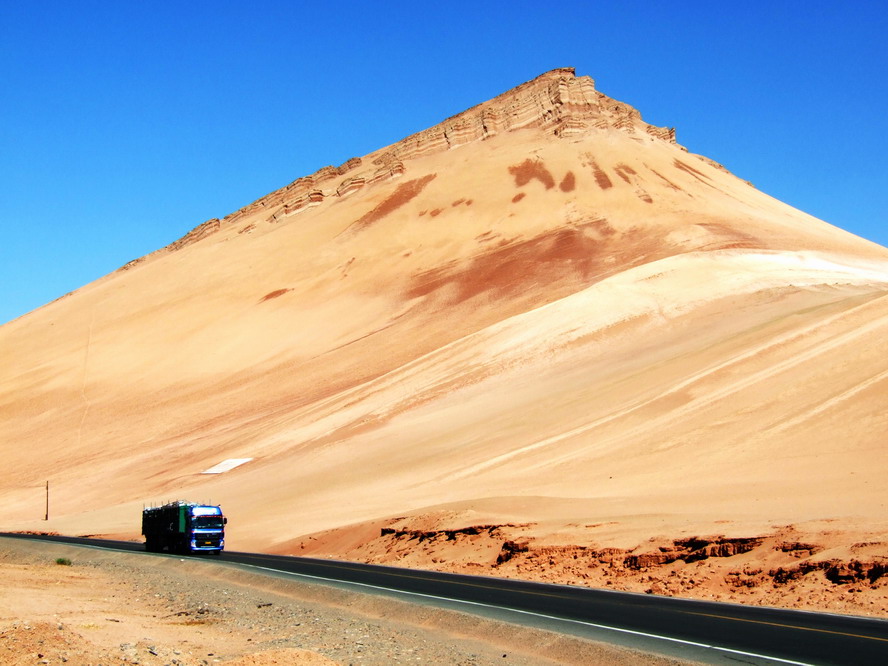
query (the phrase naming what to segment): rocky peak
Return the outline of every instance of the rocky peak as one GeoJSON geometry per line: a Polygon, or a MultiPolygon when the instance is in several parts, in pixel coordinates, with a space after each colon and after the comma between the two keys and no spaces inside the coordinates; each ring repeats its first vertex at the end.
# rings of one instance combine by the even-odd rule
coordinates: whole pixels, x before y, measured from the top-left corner
{"type": "Polygon", "coordinates": [[[593,79],[587,76],[577,77],[574,68],[560,68],[549,71],[494,98],[449,118],[433,127],[410,136],[391,146],[374,159],[374,164],[385,164],[456,147],[471,142],[488,138],[499,133],[528,128],[541,128],[561,137],[576,135],[595,129],[616,128],[630,133],[641,132],[675,144],[675,128],[656,127],[642,121],[640,112],[629,105],[613,99],[595,90],[593,79]]]}
{"type": "MultiPolygon", "coordinates": [[[[631,134],[641,134],[675,144],[675,129],[652,126],[643,121],[639,112],[631,106],[613,99],[596,90],[593,79],[587,76],[576,77],[574,68],[561,68],[551,70],[496,97],[449,118],[431,128],[419,132],[363,158],[353,158],[338,167],[327,166],[261,198],[224,218],[221,225],[227,225],[258,213],[269,222],[283,221],[295,214],[323,204],[327,200],[348,196],[367,186],[401,176],[405,171],[404,160],[452,149],[471,142],[481,141],[505,132],[536,128],[563,138],[598,130],[616,129],[631,134]]],[[[219,220],[210,220],[167,248],[174,251],[220,229],[219,220]]]]}

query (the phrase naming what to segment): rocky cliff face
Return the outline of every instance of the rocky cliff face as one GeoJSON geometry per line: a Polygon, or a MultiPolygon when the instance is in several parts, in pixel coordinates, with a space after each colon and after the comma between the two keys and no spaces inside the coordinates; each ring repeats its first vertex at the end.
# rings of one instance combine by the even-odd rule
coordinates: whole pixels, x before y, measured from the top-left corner
{"type": "MultiPolygon", "coordinates": [[[[338,167],[327,166],[263,197],[224,218],[221,224],[230,224],[261,211],[267,211],[266,221],[274,222],[323,204],[326,200],[346,197],[366,187],[402,175],[405,169],[403,161],[453,149],[506,132],[535,128],[562,138],[575,136],[597,130],[618,129],[631,135],[648,136],[675,145],[675,129],[654,126],[643,121],[640,112],[631,106],[613,99],[596,90],[593,79],[587,76],[576,77],[574,68],[559,68],[545,73],[490,100],[449,118],[435,126],[412,135],[365,158],[353,158],[338,167]]],[[[168,247],[172,251],[203,238],[221,228],[218,220],[210,220],[168,247]]]]}
{"type": "Polygon", "coordinates": [[[384,151],[373,161],[379,165],[454,148],[473,141],[483,140],[499,133],[528,128],[540,128],[561,137],[576,135],[595,129],[617,128],[630,133],[644,133],[675,144],[675,132],[673,128],[656,127],[643,122],[638,111],[595,90],[594,82],[589,76],[577,77],[573,68],[562,68],[547,72],[536,78],[490,100],[450,118],[431,128],[406,138],[384,151]]]}

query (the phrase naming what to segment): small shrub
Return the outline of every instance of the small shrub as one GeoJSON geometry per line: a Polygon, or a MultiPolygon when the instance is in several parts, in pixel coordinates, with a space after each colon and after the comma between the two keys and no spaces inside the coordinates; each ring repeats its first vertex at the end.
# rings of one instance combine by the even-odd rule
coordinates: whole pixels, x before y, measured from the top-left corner
{"type": "Polygon", "coordinates": [[[56,564],[66,566],[71,566],[72,563],[70,559],[62,557],[58,557],[55,561],[56,564]]]}

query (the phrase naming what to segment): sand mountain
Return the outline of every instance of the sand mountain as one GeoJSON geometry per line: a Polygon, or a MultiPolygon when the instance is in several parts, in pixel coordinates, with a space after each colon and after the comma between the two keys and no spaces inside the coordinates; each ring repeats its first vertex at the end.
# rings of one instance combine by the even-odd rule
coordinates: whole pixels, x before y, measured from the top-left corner
{"type": "Polygon", "coordinates": [[[308,175],[220,220],[209,220],[182,239],[0,328],[0,528],[137,536],[142,503],[182,497],[222,503],[231,520],[231,548],[307,552],[570,580],[591,575],[562,563],[578,555],[611,564],[653,551],[651,566],[757,551],[850,565],[888,554],[884,541],[888,426],[888,251],[776,201],[707,158],[691,154],[675,142],[675,131],[646,124],[637,110],[597,92],[591,79],[560,68],[375,153],[308,175]],[[535,546],[547,546],[553,562],[546,572],[531,561],[535,546]],[[201,473],[226,459],[252,459],[224,474],[201,473]],[[44,480],[52,486],[51,521],[42,521],[44,480]]]}

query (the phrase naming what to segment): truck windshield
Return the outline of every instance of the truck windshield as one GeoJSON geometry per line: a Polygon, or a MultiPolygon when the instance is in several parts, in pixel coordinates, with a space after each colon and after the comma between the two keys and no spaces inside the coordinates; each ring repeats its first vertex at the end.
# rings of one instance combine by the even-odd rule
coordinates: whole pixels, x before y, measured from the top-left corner
{"type": "Polygon", "coordinates": [[[215,515],[213,516],[194,516],[192,519],[192,524],[193,528],[202,529],[222,529],[223,525],[223,521],[222,516],[215,515]]]}

